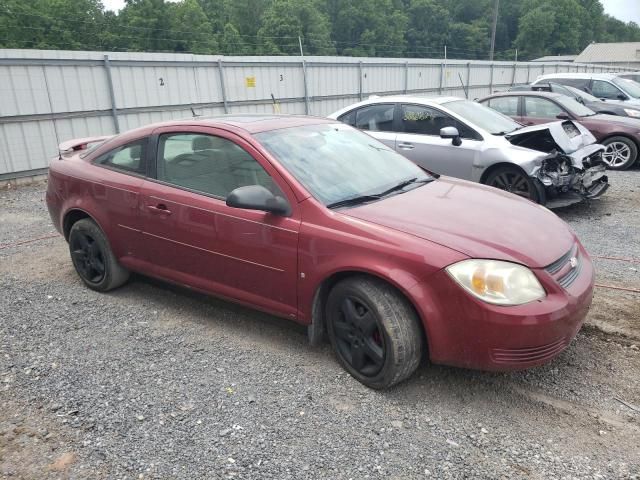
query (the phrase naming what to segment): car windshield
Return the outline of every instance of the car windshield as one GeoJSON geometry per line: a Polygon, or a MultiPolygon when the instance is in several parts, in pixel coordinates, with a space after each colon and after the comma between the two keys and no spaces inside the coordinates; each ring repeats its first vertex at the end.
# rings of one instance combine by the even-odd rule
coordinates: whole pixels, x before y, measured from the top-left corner
{"type": "Polygon", "coordinates": [[[464,100],[455,100],[445,104],[446,107],[474,125],[485,130],[494,135],[503,135],[521,128],[521,125],[504,115],[490,108],[475,102],[464,100]]]}
{"type": "Polygon", "coordinates": [[[330,205],[369,195],[377,195],[405,182],[413,183],[419,185],[433,178],[413,163],[370,136],[344,124],[321,124],[275,130],[257,134],[256,138],[314,197],[326,205],[330,205]]]}
{"type": "Polygon", "coordinates": [[[582,117],[594,115],[595,112],[577,101],[573,98],[563,95],[556,97],[556,100],[564,107],[576,116],[582,117]]]}
{"type": "Polygon", "coordinates": [[[632,80],[623,78],[616,77],[611,81],[618,86],[626,93],[631,96],[635,98],[640,98],[640,84],[632,80]]]}
{"type": "Polygon", "coordinates": [[[580,97],[584,100],[590,102],[600,102],[601,100],[584,91],[572,86],[564,85],[563,87],[571,92],[574,96],[579,97],[580,97]]]}

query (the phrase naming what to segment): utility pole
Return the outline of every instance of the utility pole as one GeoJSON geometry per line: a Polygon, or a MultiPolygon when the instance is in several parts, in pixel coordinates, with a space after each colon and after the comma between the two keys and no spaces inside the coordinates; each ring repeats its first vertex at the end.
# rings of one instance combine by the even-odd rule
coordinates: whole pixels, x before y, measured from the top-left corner
{"type": "Polygon", "coordinates": [[[491,43],[490,50],[490,56],[489,60],[492,62],[494,58],[495,40],[497,24],[499,4],[499,0],[495,0],[494,13],[493,21],[492,26],[491,43]]]}

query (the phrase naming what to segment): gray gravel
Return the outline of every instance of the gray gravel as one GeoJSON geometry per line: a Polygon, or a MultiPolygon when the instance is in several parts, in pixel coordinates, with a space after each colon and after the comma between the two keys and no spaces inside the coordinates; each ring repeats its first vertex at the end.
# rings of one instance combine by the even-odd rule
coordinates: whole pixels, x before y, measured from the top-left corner
{"type": "MultiPolygon", "coordinates": [[[[586,329],[558,359],[547,366],[521,373],[491,374],[424,364],[415,377],[388,392],[375,392],[364,387],[343,372],[327,346],[309,348],[303,329],[283,320],[137,276],[127,286],[102,296],[83,287],[71,267],[64,240],[55,238],[0,250],[0,478],[266,478],[640,478],[640,414],[617,400],[640,406],[640,352],[635,340],[586,329]]],[[[605,200],[560,213],[576,230],[592,253],[640,257],[619,244],[639,245],[640,171],[611,174],[613,187],[605,200]],[[619,199],[629,193],[631,203],[619,199]]],[[[47,234],[53,230],[42,202],[42,185],[0,192],[0,246],[47,234]]],[[[599,278],[636,285],[638,277],[619,262],[599,263],[599,278]]]]}

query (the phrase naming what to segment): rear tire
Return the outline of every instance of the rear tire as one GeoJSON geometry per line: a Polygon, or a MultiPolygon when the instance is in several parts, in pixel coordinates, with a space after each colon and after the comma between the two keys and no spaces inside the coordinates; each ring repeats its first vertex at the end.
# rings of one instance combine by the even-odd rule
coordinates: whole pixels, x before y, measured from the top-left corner
{"type": "Polygon", "coordinates": [[[605,139],[602,143],[606,149],[602,156],[602,160],[606,165],[608,169],[615,170],[625,170],[632,166],[636,161],[638,157],[638,148],[634,142],[628,138],[620,136],[616,136],[605,139]]]}
{"type": "Polygon", "coordinates": [[[355,378],[366,386],[376,389],[385,389],[410,377],[418,367],[422,356],[423,344],[423,334],[418,317],[408,300],[391,286],[380,280],[365,276],[355,276],[344,280],[335,285],[329,295],[326,309],[328,333],[333,348],[342,366],[355,378]]]}
{"type": "Polygon", "coordinates": [[[542,199],[534,180],[518,167],[505,165],[494,169],[486,178],[485,184],[517,195],[532,201],[536,203],[540,203],[542,199]]]}
{"type": "Polygon", "coordinates": [[[129,271],[120,265],[113,254],[106,237],[102,231],[92,219],[84,218],[73,224],[69,234],[69,247],[72,261],[77,273],[85,284],[90,288],[97,291],[106,292],[122,285],[129,279],[129,271]]]}

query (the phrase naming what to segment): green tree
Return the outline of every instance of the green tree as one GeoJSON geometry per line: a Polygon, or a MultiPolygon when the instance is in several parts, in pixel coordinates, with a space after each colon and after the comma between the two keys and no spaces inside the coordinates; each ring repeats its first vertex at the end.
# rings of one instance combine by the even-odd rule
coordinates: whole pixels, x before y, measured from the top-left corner
{"type": "Polygon", "coordinates": [[[140,51],[171,51],[176,44],[171,36],[171,22],[169,5],[163,0],[126,0],[128,4],[119,12],[120,26],[122,32],[120,36],[120,41],[123,48],[140,51]]]}
{"type": "Polygon", "coordinates": [[[275,0],[263,15],[262,26],[258,32],[258,39],[261,45],[263,54],[297,54],[299,50],[299,36],[304,42],[305,54],[316,54],[329,55],[334,54],[335,50],[330,39],[330,31],[327,17],[318,9],[314,0],[275,0]]]}
{"type": "Polygon", "coordinates": [[[224,27],[223,33],[220,37],[220,50],[222,54],[229,55],[245,55],[253,52],[253,47],[246,45],[235,26],[228,22],[224,27]]]}
{"type": "Polygon", "coordinates": [[[216,53],[218,48],[218,44],[211,25],[207,17],[196,0],[182,0],[181,2],[169,5],[169,16],[171,20],[171,36],[174,40],[172,50],[197,53],[216,53]]]}
{"type": "Polygon", "coordinates": [[[427,57],[436,55],[442,52],[442,46],[446,44],[448,37],[450,15],[448,10],[433,0],[411,0],[408,5],[407,11],[408,21],[408,26],[406,34],[408,56],[417,57],[427,57]]]}

